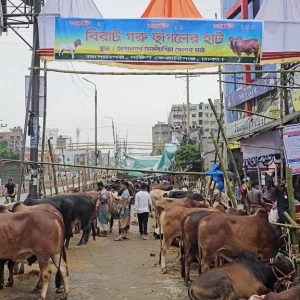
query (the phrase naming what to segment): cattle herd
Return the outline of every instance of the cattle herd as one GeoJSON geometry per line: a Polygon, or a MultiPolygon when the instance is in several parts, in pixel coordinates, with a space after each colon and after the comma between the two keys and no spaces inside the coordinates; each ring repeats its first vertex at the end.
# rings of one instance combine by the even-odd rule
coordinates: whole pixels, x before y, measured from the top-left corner
{"type": "MultiPolygon", "coordinates": [[[[280,227],[270,224],[268,220],[268,213],[264,210],[259,210],[253,215],[249,215],[245,210],[226,209],[220,203],[210,207],[201,194],[185,191],[172,190],[172,186],[162,185],[151,186],[150,194],[159,232],[158,236],[161,240],[160,263],[163,273],[167,269],[166,254],[173,241],[179,238],[181,274],[188,289],[188,294],[191,300],[300,300],[300,290],[294,266],[294,261],[283,255],[286,244],[286,236],[280,227]],[[199,275],[191,281],[190,271],[192,262],[199,263],[199,275]]],[[[96,235],[95,216],[95,208],[99,193],[95,191],[79,192],[74,190],[70,193],[36,200],[30,199],[16,203],[10,211],[4,206],[0,206],[0,289],[4,288],[4,266],[7,262],[9,276],[6,288],[14,285],[13,274],[18,272],[17,265],[26,261],[30,265],[37,261],[40,269],[40,278],[33,292],[40,292],[40,299],[45,300],[50,278],[50,258],[56,268],[55,284],[58,292],[62,293],[62,298],[66,299],[69,291],[67,257],[65,249],[69,247],[69,243],[75,225],[79,223],[82,230],[82,235],[78,245],[83,245],[88,242],[91,230],[94,240],[96,235]]],[[[109,209],[111,216],[114,212],[115,198],[110,192],[109,209]]]]}
{"type": "Polygon", "coordinates": [[[193,300],[293,300],[300,300],[300,286],[294,264],[295,260],[283,255],[286,249],[287,234],[279,227],[269,223],[267,210],[260,209],[253,215],[249,215],[246,211],[230,208],[226,210],[222,204],[216,204],[212,208],[199,194],[187,192],[170,192],[159,189],[152,189],[150,193],[158,223],[161,241],[160,262],[162,271],[166,273],[166,253],[175,238],[180,237],[179,250],[181,265],[181,275],[188,289],[189,298],[193,300]],[[189,275],[192,262],[197,262],[199,266],[199,274],[192,282],[189,275]]]}

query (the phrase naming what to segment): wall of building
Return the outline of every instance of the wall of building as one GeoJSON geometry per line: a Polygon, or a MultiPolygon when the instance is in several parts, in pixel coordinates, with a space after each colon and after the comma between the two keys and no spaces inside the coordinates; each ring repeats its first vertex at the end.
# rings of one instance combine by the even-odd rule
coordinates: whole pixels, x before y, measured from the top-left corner
{"type": "Polygon", "coordinates": [[[172,138],[170,129],[169,124],[165,124],[157,123],[159,124],[155,124],[152,128],[152,140],[153,150],[156,151],[161,148],[163,148],[166,143],[170,143],[172,138]]]}
{"type": "Polygon", "coordinates": [[[12,128],[8,131],[6,131],[0,132],[0,139],[5,141],[7,142],[9,147],[14,151],[19,152],[21,152],[22,144],[22,133],[23,131],[21,127],[19,126],[17,127],[12,128]]]}

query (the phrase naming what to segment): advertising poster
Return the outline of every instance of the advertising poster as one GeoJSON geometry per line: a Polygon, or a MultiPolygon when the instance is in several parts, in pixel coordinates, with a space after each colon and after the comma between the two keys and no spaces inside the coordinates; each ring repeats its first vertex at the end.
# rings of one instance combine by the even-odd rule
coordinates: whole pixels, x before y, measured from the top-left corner
{"type": "Polygon", "coordinates": [[[243,64],[249,64],[260,63],[263,26],[262,21],[246,20],[248,21],[230,20],[178,19],[90,19],[68,18],[55,18],[55,60],[73,60],[86,61],[139,62],[172,63],[185,64],[189,63],[222,64],[230,63],[243,64]]]}

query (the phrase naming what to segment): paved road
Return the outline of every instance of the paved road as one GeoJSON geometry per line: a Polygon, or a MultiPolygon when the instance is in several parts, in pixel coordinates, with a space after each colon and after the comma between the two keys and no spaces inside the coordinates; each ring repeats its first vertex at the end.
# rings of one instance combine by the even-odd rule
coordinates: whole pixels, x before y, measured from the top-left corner
{"type": "MultiPolygon", "coordinates": [[[[71,241],[70,247],[67,251],[69,272],[70,274],[69,279],[70,287],[69,300],[104,300],[108,299],[133,300],[188,300],[187,288],[184,285],[183,281],[180,277],[180,266],[177,255],[178,249],[174,248],[169,251],[167,257],[167,262],[168,274],[161,274],[158,264],[159,241],[152,238],[146,241],[139,239],[137,232],[137,226],[131,226],[130,240],[115,242],[113,240],[117,235],[117,223],[114,226],[114,233],[110,234],[108,238],[98,238],[94,242],[91,238],[88,244],[80,247],[75,246],[80,237],[77,233],[71,241]],[[155,256],[149,256],[153,252],[155,256]]],[[[13,288],[5,288],[0,291],[0,299],[11,300],[35,300],[39,297],[30,293],[38,279],[36,276],[37,265],[36,264],[31,267],[26,266],[24,275],[15,276],[15,284],[13,288]]],[[[55,270],[52,264],[52,275],[47,297],[47,300],[58,300],[60,296],[55,294],[54,281],[55,270]]],[[[150,229],[152,232],[153,219],[150,219],[150,229]]],[[[5,280],[7,280],[7,268],[5,268],[5,280]]],[[[193,277],[197,269],[195,267],[193,277]]]]}

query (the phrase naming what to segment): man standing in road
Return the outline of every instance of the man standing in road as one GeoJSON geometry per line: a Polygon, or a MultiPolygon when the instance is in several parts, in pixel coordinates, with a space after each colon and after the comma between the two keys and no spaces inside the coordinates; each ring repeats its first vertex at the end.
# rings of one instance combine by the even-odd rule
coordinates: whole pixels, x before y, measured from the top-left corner
{"type": "Polygon", "coordinates": [[[15,198],[16,191],[16,187],[12,180],[13,179],[8,179],[8,183],[4,186],[4,188],[2,192],[3,197],[4,197],[8,198],[7,197],[11,198],[11,202],[14,202],[15,198]],[[6,193],[5,191],[6,189],[6,193]]]}
{"type": "Polygon", "coordinates": [[[109,205],[108,203],[109,199],[109,195],[108,191],[104,188],[103,182],[99,181],[97,185],[98,185],[99,195],[98,200],[96,204],[96,206],[98,221],[99,236],[102,237],[107,237],[108,233],[108,213],[109,205]]]}
{"type": "MultiPolygon", "coordinates": [[[[276,185],[274,192],[274,200],[277,201],[277,209],[279,218],[278,221],[280,223],[287,223],[287,220],[283,214],[285,212],[289,212],[289,206],[287,190],[286,185],[286,179],[284,178],[282,178],[278,185],[276,185]]],[[[275,203],[273,203],[273,208],[275,208],[275,203]]]]}
{"type": "Polygon", "coordinates": [[[148,233],[147,229],[148,223],[149,212],[151,209],[152,201],[150,196],[148,192],[146,192],[146,185],[145,183],[141,183],[140,190],[135,196],[135,200],[134,215],[138,217],[139,227],[140,237],[147,241],[148,237],[148,233]]]}

